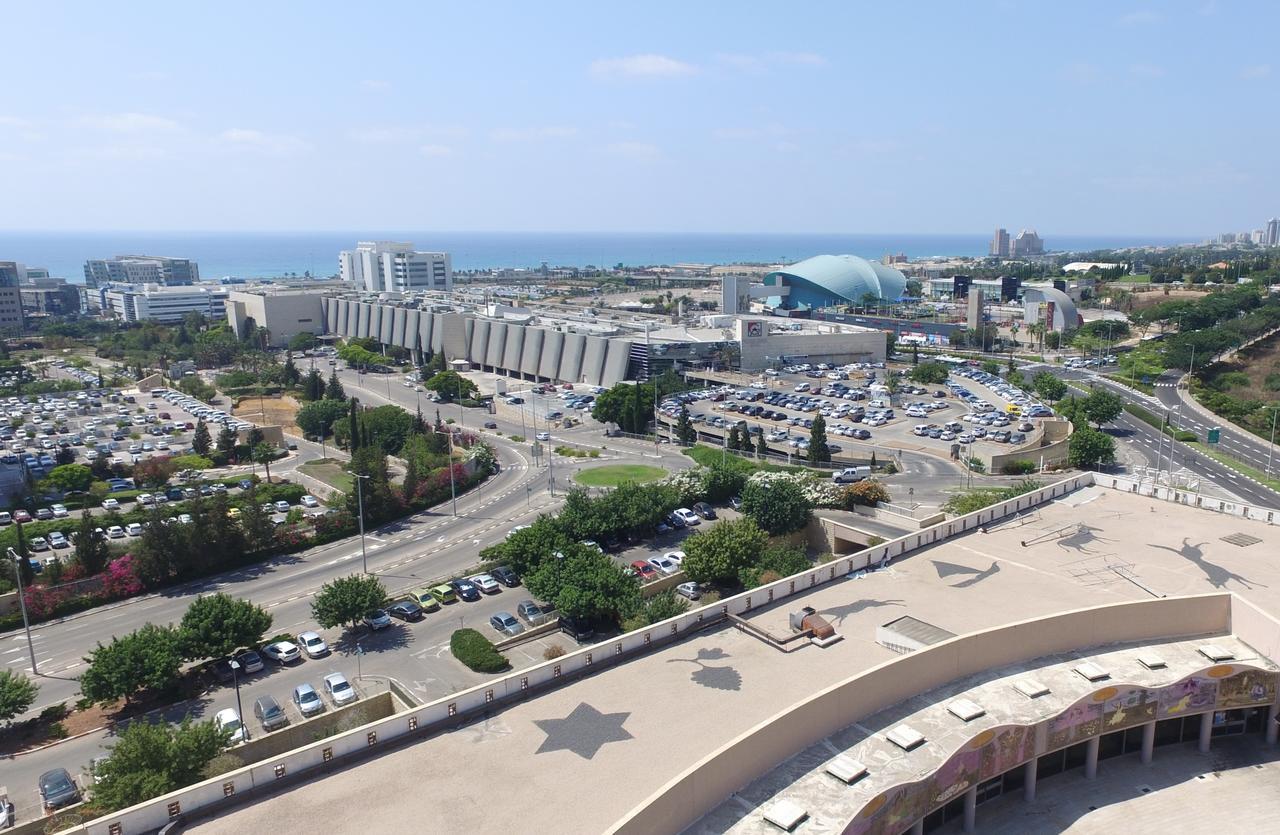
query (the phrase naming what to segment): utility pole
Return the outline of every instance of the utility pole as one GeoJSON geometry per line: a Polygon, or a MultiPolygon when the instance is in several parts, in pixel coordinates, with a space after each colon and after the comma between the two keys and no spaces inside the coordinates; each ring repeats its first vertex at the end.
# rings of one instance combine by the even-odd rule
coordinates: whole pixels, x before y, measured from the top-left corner
{"type": "Polygon", "coordinates": [[[359,533],[361,544],[363,573],[368,574],[366,546],[363,513],[362,491],[361,482],[371,477],[367,475],[352,474],[356,484],[358,504],[358,511],[359,533]]]}
{"type": "Polygon", "coordinates": [[[18,555],[14,548],[8,547],[7,552],[11,559],[14,568],[17,585],[17,590],[30,657],[33,676],[38,674],[36,659],[29,621],[22,581],[22,571],[18,564],[23,559],[28,559],[18,555]]]}

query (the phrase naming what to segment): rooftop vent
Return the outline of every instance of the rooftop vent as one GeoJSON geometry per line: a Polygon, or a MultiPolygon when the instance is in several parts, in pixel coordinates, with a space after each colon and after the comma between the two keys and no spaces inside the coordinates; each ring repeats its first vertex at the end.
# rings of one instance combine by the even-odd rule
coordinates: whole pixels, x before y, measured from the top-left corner
{"type": "Polygon", "coordinates": [[[1207,644],[1199,647],[1198,652],[1210,660],[1216,662],[1220,662],[1234,659],[1233,653],[1215,644],[1207,644]]]}
{"type": "Polygon", "coordinates": [[[792,801],[783,799],[773,804],[764,812],[764,819],[775,826],[785,831],[791,832],[808,817],[807,811],[796,803],[792,801]]]}
{"type": "Polygon", "coordinates": [[[1236,532],[1226,536],[1221,537],[1222,541],[1241,547],[1247,547],[1262,542],[1263,540],[1252,535],[1240,532],[1236,532]]]}
{"type": "Polygon", "coordinates": [[[947,711],[958,718],[966,722],[972,721],[986,714],[985,710],[980,706],[974,702],[968,699],[961,698],[954,701],[947,705],[947,711]]]}
{"type": "Polygon", "coordinates": [[[1145,653],[1138,656],[1138,661],[1146,668],[1150,670],[1157,670],[1166,668],[1166,661],[1161,657],[1153,653],[1145,653]]]}
{"type": "Polygon", "coordinates": [[[839,755],[828,763],[825,770],[833,776],[847,784],[852,784],[867,774],[867,769],[862,763],[845,755],[839,755]]]}
{"type": "Polygon", "coordinates": [[[904,724],[895,728],[885,736],[889,741],[906,751],[910,751],[915,748],[924,743],[925,737],[917,731],[909,726],[904,724]]]}
{"type": "Polygon", "coordinates": [[[1092,662],[1084,662],[1073,668],[1074,671],[1089,681],[1094,682],[1102,681],[1110,678],[1109,672],[1092,662]]]}
{"type": "Polygon", "coordinates": [[[1050,690],[1047,686],[1035,679],[1031,678],[1017,680],[1013,685],[1016,690],[1028,698],[1033,699],[1041,697],[1049,694],[1050,690]]]}

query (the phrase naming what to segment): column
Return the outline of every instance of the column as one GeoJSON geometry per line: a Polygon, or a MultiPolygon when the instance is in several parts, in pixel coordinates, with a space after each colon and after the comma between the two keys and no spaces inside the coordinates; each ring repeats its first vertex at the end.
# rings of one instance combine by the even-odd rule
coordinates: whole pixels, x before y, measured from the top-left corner
{"type": "Polygon", "coordinates": [[[1100,744],[1100,736],[1096,736],[1088,740],[1086,750],[1085,773],[1085,778],[1091,780],[1096,777],[1100,744]]]}
{"type": "Polygon", "coordinates": [[[1141,764],[1149,764],[1152,762],[1156,727],[1156,722],[1152,721],[1143,726],[1143,730],[1141,754],[1141,764]]]}
{"type": "Polygon", "coordinates": [[[1211,736],[1212,732],[1213,710],[1205,713],[1201,714],[1201,723],[1199,733],[1198,750],[1202,753],[1208,753],[1210,749],[1211,736]]]}
{"type": "Polygon", "coordinates": [[[915,822],[911,829],[911,835],[924,835],[924,819],[922,818],[915,822]]]}
{"type": "Polygon", "coordinates": [[[1038,758],[1033,758],[1024,765],[1024,802],[1031,802],[1035,801],[1038,764],[1038,758]]]}
{"type": "Polygon", "coordinates": [[[970,834],[976,830],[976,818],[977,786],[973,786],[964,794],[964,814],[963,831],[970,834]]]}
{"type": "Polygon", "coordinates": [[[1280,733],[1280,724],[1277,724],[1277,718],[1280,718],[1280,705],[1272,704],[1268,709],[1266,724],[1266,731],[1265,738],[1268,745],[1275,745],[1277,741],[1278,733],[1280,733]]]}

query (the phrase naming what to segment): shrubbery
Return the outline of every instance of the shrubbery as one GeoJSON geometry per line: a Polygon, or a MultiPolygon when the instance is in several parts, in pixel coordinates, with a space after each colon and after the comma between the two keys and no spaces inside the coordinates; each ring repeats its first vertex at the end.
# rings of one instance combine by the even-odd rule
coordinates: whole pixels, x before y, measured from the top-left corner
{"type": "Polygon", "coordinates": [[[1001,469],[1003,474],[1010,475],[1025,475],[1035,473],[1039,466],[1033,461],[1022,459],[1006,462],[1001,469]]]}
{"type": "Polygon", "coordinates": [[[508,668],[509,663],[506,657],[497,651],[492,642],[475,629],[464,628],[455,631],[451,636],[450,645],[451,653],[466,666],[476,672],[489,673],[499,672],[508,668]]]}

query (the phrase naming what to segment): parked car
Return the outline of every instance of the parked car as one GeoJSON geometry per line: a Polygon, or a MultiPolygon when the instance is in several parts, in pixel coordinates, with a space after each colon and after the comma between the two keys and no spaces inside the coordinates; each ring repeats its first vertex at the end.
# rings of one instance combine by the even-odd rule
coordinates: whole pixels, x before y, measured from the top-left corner
{"type": "Polygon", "coordinates": [[[259,721],[265,731],[270,732],[289,725],[288,716],[274,697],[270,695],[264,695],[257,698],[254,703],[254,715],[259,721]]]}
{"type": "Polygon", "coordinates": [[[49,534],[48,540],[51,547],[55,549],[60,549],[69,547],[69,543],[64,534],[58,531],[54,531],[49,534]]]}
{"type": "Polygon", "coordinates": [[[330,651],[327,644],[317,632],[311,631],[307,631],[299,634],[298,639],[302,649],[310,658],[318,658],[327,655],[330,651]]]}
{"type": "Polygon", "coordinates": [[[489,620],[490,625],[498,632],[505,635],[512,636],[524,631],[524,628],[515,617],[508,612],[503,611],[492,615],[489,620]]]}
{"type": "Polygon", "coordinates": [[[324,677],[322,684],[324,692],[328,695],[335,706],[340,706],[356,700],[358,695],[342,673],[333,673],[324,677]]]}
{"type": "Polygon", "coordinates": [[[418,621],[423,619],[424,615],[423,608],[415,601],[410,599],[406,599],[395,602],[386,609],[386,613],[392,617],[406,621],[418,621]]]}
{"type": "Polygon", "coordinates": [[[49,542],[42,536],[37,536],[28,541],[28,546],[31,551],[42,551],[49,550],[50,548],[49,542]]]}
{"type": "Polygon", "coordinates": [[[245,650],[235,656],[235,660],[239,663],[242,670],[246,673],[255,673],[264,670],[264,664],[260,655],[255,650],[245,650]]]}
{"type": "Polygon", "coordinates": [[[497,581],[489,574],[478,574],[469,578],[471,582],[485,594],[493,594],[500,591],[500,587],[497,581]]]}
{"type": "Polygon", "coordinates": [[[278,513],[288,513],[290,509],[290,506],[288,502],[283,500],[279,500],[274,503],[274,510],[278,513]]]}
{"type": "Polygon", "coordinates": [[[543,608],[537,603],[529,598],[520,602],[517,606],[517,612],[521,618],[532,625],[542,621],[544,614],[543,608]]]}
{"type": "Polygon", "coordinates": [[[325,708],[324,704],[316,690],[310,684],[304,683],[293,688],[292,699],[302,716],[307,717],[323,712],[325,708]]]}
{"type": "Polygon", "coordinates": [[[520,585],[520,577],[514,570],[506,566],[500,566],[490,571],[490,575],[501,584],[508,587],[516,587],[520,585]]]}
{"type": "Polygon", "coordinates": [[[448,584],[460,599],[470,602],[474,602],[480,600],[481,594],[476,585],[469,580],[461,578],[455,578],[448,581],[448,584]]]}
{"type": "Polygon", "coordinates": [[[363,618],[363,623],[371,629],[376,631],[390,627],[392,624],[391,618],[385,610],[381,609],[375,609],[366,613],[363,618]]]}
{"type": "Polygon", "coordinates": [[[699,501],[693,504],[691,510],[700,517],[707,520],[713,520],[717,518],[716,512],[708,503],[699,501]]]}
{"type": "Polygon", "coordinates": [[[65,505],[61,504],[53,504],[51,507],[51,513],[54,518],[66,518],[69,516],[69,512],[65,505]]]}
{"type": "Polygon", "coordinates": [[[742,500],[740,496],[732,496],[729,500],[729,505],[733,510],[737,511],[741,510],[742,506],[742,500]]]}
{"type": "Polygon", "coordinates": [[[676,593],[693,601],[699,600],[701,595],[699,589],[698,584],[694,582],[686,582],[676,586],[676,593]]]}
{"type": "Polygon", "coordinates": [[[630,567],[643,583],[655,579],[658,575],[657,569],[646,560],[637,559],[632,562],[630,567]]]}
{"type": "Polygon", "coordinates": [[[135,537],[141,536],[143,532],[142,524],[134,522],[127,525],[125,530],[128,536],[135,537]]]}
{"type": "Polygon", "coordinates": [[[580,643],[590,641],[595,635],[594,625],[588,619],[564,615],[560,615],[558,622],[559,629],[565,632],[580,643]]]}
{"type": "Polygon", "coordinates": [[[262,648],[262,655],[276,663],[285,664],[301,660],[301,653],[298,646],[288,641],[277,641],[262,648]]]}
{"type": "Polygon", "coordinates": [[[660,555],[649,559],[648,562],[654,569],[663,575],[670,575],[679,571],[680,567],[677,563],[664,555],[660,555]]]}
{"type": "Polygon", "coordinates": [[[550,440],[550,436],[549,432],[544,431],[540,431],[535,434],[536,440],[545,442],[550,440]]]}
{"type": "Polygon", "coordinates": [[[235,744],[245,741],[245,729],[239,715],[234,708],[226,708],[218,712],[214,717],[215,725],[219,730],[231,730],[230,743],[235,744]]]}
{"type": "Polygon", "coordinates": [[[65,768],[56,768],[41,774],[38,780],[38,785],[43,809],[48,812],[79,802],[81,798],[80,792],[74,781],[65,768]]]}
{"type": "Polygon", "coordinates": [[[452,586],[447,583],[443,583],[429,588],[428,590],[433,597],[441,604],[448,604],[457,602],[458,598],[457,594],[452,586]]]}
{"type": "Polygon", "coordinates": [[[310,508],[314,508],[319,507],[319,500],[313,495],[308,494],[301,496],[300,503],[303,507],[310,508]]]}

